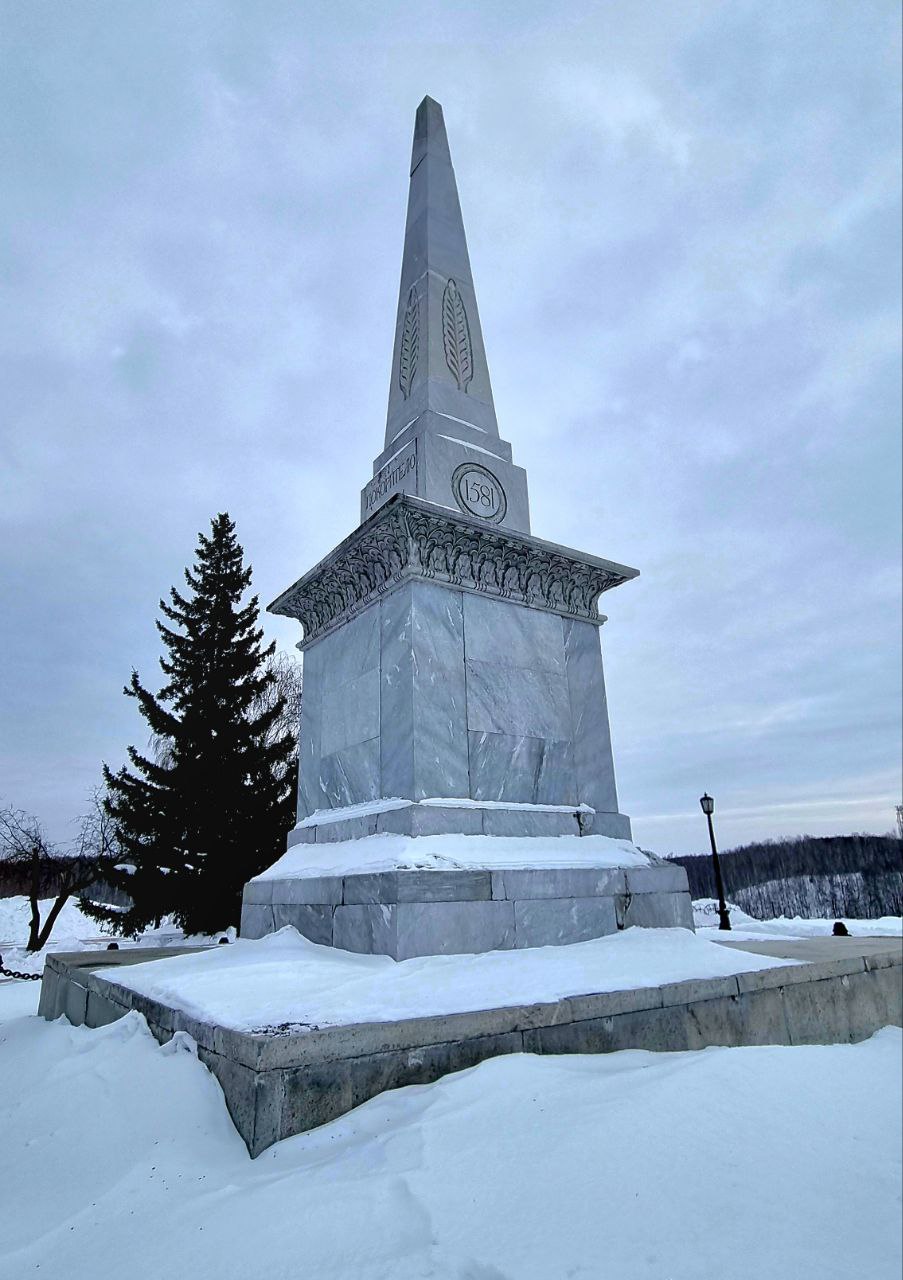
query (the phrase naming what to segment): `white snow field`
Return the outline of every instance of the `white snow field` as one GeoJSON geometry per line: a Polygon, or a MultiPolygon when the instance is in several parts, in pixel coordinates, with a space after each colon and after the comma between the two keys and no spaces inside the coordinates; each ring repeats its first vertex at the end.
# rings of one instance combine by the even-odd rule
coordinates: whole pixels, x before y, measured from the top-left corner
{"type": "MultiPolygon", "coordinates": [[[[824,918],[780,917],[767,920],[759,920],[746,914],[736,904],[728,903],[731,923],[731,934],[739,940],[789,939],[832,935],[835,918],[824,918]]],[[[903,916],[886,916],[873,919],[841,918],[852,936],[900,936],[903,931],[903,916]]],[[[712,936],[708,930],[718,930],[718,902],[713,899],[693,900],[694,922],[697,930],[702,931],[703,936],[712,936]]]]}
{"type": "Polygon", "coordinates": [[[4,1280],[160,1280],[540,1280],[900,1280],[901,1032],[890,1028],[858,1046],[716,1049],[670,1055],[635,1051],[598,1056],[496,1058],[436,1083],[385,1093],[331,1124],[281,1142],[252,1162],[229,1120],[219,1088],[182,1035],[161,1049],[135,1013],[98,1031],[23,1017],[0,1026],[0,1276],[4,1280]]]}
{"type": "MultiPolygon", "coordinates": [[[[17,895],[8,897],[0,897],[0,948],[4,945],[23,944],[27,940],[30,915],[29,899],[25,896],[17,895]]],[[[79,908],[76,899],[70,899],[63,907],[57,919],[51,936],[55,939],[73,939],[101,934],[101,928],[98,923],[89,919],[79,908]]],[[[53,903],[53,899],[39,900],[41,919],[45,918],[53,903]]]]}
{"type": "Polygon", "coordinates": [[[113,975],[117,983],[204,1020],[241,1031],[293,1024],[323,1026],[399,1019],[558,1000],[566,996],[651,986],[688,979],[715,977],[796,963],[724,947],[682,928],[638,928],[576,944],[458,955],[422,956],[400,961],[384,955],[354,953],[313,943],[288,926],[259,940],[239,940],[233,945],[156,962],[124,966],[113,975]]]}
{"type": "MultiPolygon", "coordinates": [[[[81,912],[76,899],[69,900],[62,909],[46,946],[39,952],[29,953],[25,949],[29,931],[30,905],[27,897],[19,895],[0,898],[0,954],[6,967],[22,972],[42,973],[47,953],[105,949],[114,938],[120,948],[213,944],[221,934],[213,938],[199,936],[186,938],[182,930],[167,918],[158,928],[148,929],[136,940],[118,938],[81,912]]],[[[42,922],[53,903],[53,899],[38,900],[42,922]]],[[[232,941],[236,936],[236,929],[222,931],[232,941]]]]}
{"type": "MultiPolygon", "coordinates": [[[[98,922],[91,920],[82,913],[74,899],[65,904],[56,921],[47,946],[42,952],[30,953],[24,951],[29,932],[30,910],[29,899],[24,896],[0,897],[0,953],[6,966],[25,972],[42,972],[44,958],[48,952],[105,947],[113,935],[104,935],[98,922]]],[[[41,921],[45,919],[53,903],[52,899],[39,900],[41,921]]]]}

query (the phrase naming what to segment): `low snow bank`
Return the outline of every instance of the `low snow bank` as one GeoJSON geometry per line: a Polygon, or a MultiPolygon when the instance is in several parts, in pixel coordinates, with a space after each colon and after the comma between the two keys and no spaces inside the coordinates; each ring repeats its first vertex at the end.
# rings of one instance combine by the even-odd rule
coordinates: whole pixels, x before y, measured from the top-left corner
{"type": "Polygon", "coordinates": [[[399,961],[383,955],[357,954],[310,942],[290,927],[256,941],[239,940],[235,946],[118,969],[114,980],[141,994],[181,1009],[196,1018],[243,1031],[287,1024],[325,1026],[401,1019],[557,1000],[566,996],[660,985],[672,981],[720,976],[795,963],[722,947],[683,929],[630,929],[618,934],[571,945],[459,955],[425,956],[399,961]]]}
{"type": "MultiPolygon", "coordinates": [[[[30,922],[30,899],[26,896],[16,895],[8,897],[0,897],[0,952],[6,947],[22,946],[27,942],[30,922]]],[[[75,899],[70,899],[63,907],[55,923],[52,935],[54,942],[74,941],[90,936],[99,936],[103,932],[100,924],[84,915],[75,899]]],[[[55,900],[49,898],[39,900],[41,921],[45,920],[55,900]]]]}
{"type": "MultiPolygon", "coordinates": [[[[112,939],[112,934],[105,933],[100,923],[89,918],[80,909],[76,900],[70,899],[61,910],[46,946],[39,952],[28,952],[26,948],[30,923],[30,902],[27,896],[17,895],[0,899],[0,952],[6,967],[29,973],[42,973],[47,953],[105,948],[112,939]]],[[[43,923],[54,902],[54,898],[39,900],[40,916],[43,923]]]]}
{"type": "Polygon", "coordinates": [[[901,1269],[900,1170],[901,1032],[889,1029],[860,1045],[721,1049],[667,1055],[636,1051],[597,1056],[499,1057],[433,1084],[387,1092],[331,1124],[277,1144],[252,1163],[228,1118],[220,1090],[182,1036],[160,1049],[135,1013],[96,1032],[28,1018],[7,1026],[0,1041],[0,1169],[0,1276],[151,1280],[167,1274],[199,1280],[308,1276],[321,1280],[563,1280],[564,1276],[632,1280],[764,1280],[899,1279],[901,1269]]]}
{"type": "Polygon", "coordinates": [[[444,835],[411,837],[384,833],[349,841],[296,845],[255,880],[313,877],[389,871],[399,869],[505,869],[557,867],[624,868],[649,866],[650,858],[629,841],[597,835],[582,836],[566,835],[548,838],[444,835]]]}
{"type": "Polygon", "coordinates": [[[15,1019],[36,1014],[42,985],[37,981],[0,980],[0,1029],[5,1023],[15,1019]]]}
{"type": "MultiPolygon", "coordinates": [[[[141,947],[155,947],[211,944],[226,935],[233,942],[237,932],[233,927],[213,937],[195,935],[188,936],[167,917],[159,927],[147,929],[136,940],[118,937],[102,924],[85,915],[74,898],[65,904],[58,917],[46,946],[40,951],[30,952],[25,949],[29,934],[30,902],[26,896],[0,897],[0,952],[5,967],[28,973],[42,973],[47,955],[58,952],[104,950],[114,939],[120,948],[141,947]]],[[[53,905],[54,899],[39,900],[42,922],[53,905]]]]}
{"type": "MultiPolygon", "coordinates": [[[[835,919],[791,917],[780,917],[768,920],[759,920],[746,914],[736,904],[728,903],[732,931],[738,940],[765,940],[775,938],[800,938],[832,935],[835,919]]],[[[903,932],[903,917],[890,916],[872,919],[841,918],[852,936],[900,936],[903,932]]],[[[701,899],[693,901],[694,923],[697,929],[718,928],[718,902],[713,899],[701,899]]]]}

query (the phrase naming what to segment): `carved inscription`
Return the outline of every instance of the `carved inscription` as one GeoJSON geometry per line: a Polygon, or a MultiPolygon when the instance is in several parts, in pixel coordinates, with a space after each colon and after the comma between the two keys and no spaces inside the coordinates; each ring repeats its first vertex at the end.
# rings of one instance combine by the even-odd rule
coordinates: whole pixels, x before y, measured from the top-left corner
{"type": "Polygon", "coordinates": [[[503,487],[495,475],[484,466],[473,463],[464,463],[456,469],[452,478],[452,491],[457,503],[462,510],[479,518],[496,523],[501,522],[506,513],[507,501],[503,487]]]}
{"type": "Polygon", "coordinates": [[[443,343],[447,365],[457,381],[458,389],[465,392],[474,374],[472,347],[469,324],[463,300],[454,279],[449,279],[444,290],[442,306],[443,343]]]}
{"type": "Polygon", "coordinates": [[[364,491],[364,516],[372,513],[386,498],[404,487],[406,480],[415,475],[417,462],[416,447],[416,439],[403,450],[388,462],[367,485],[364,491]]]}
{"type": "Polygon", "coordinates": [[[539,546],[520,535],[476,526],[460,518],[425,509],[403,496],[388,506],[369,524],[347,539],[329,559],[292,587],[269,607],[273,613],[297,618],[303,624],[305,645],[349,619],[403,579],[422,578],[598,623],[597,601],[600,594],[627,580],[630,575],[539,546]]]}
{"type": "Polygon", "coordinates": [[[420,304],[416,288],[412,286],[408,295],[402,326],[399,361],[399,384],[405,399],[409,397],[416,372],[419,356],[420,332],[420,304]]]}

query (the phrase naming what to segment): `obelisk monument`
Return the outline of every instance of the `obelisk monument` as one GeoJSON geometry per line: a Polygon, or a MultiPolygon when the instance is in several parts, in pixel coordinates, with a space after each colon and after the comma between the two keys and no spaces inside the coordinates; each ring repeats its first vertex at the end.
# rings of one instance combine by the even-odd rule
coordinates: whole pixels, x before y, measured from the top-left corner
{"type": "MultiPolygon", "coordinates": [[[[301,621],[304,653],[297,822],[288,847],[356,842],[348,860],[358,868],[363,854],[358,842],[389,833],[414,838],[442,835],[470,838],[529,837],[533,868],[547,845],[561,866],[560,836],[584,837],[582,866],[600,836],[630,842],[630,823],[618,808],[600,644],[599,595],[636,576],[637,570],[531,536],[526,473],[512,461],[511,447],[499,434],[457,188],[441,107],[426,97],[417,110],[384,447],[361,494],[361,524],[333,552],[279,596],[269,610],[301,621]]],[[[246,917],[254,934],[279,925],[273,916],[246,917]]],[[[245,909],[262,904],[252,881],[245,909]]],[[[599,845],[600,865],[611,867],[611,851],[599,845]]],[[[467,946],[437,944],[435,950],[462,950],[467,946]]]]}
{"type": "Polygon", "coordinates": [[[545,835],[582,831],[630,838],[629,820],[618,812],[599,639],[598,595],[634,576],[637,571],[530,537],[526,473],[511,461],[511,447],[499,436],[457,190],[441,108],[427,97],[417,111],[385,444],[361,497],[362,526],[270,606],[273,612],[295,616],[304,624],[304,685],[298,818],[294,839],[336,840],[380,830],[545,835]],[[379,814],[344,812],[393,799],[409,800],[412,806],[379,814]]]}

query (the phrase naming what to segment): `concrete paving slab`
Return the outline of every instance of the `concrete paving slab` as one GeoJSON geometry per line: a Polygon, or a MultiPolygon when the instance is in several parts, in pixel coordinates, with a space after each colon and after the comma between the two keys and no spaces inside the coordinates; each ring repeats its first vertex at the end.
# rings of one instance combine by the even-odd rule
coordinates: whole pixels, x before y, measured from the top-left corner
{"type": "Polygon", "coordinates": [[[897,935],[885,936],[868,935],[864,936],[835,937],[831,936],[796,939],[746,940],[717,937],[712,939],[721,945],[762,955],[811,962],[835,960],[852,956],[862,957],[896,953],[903,958],[903,938],[897,935]]]}

